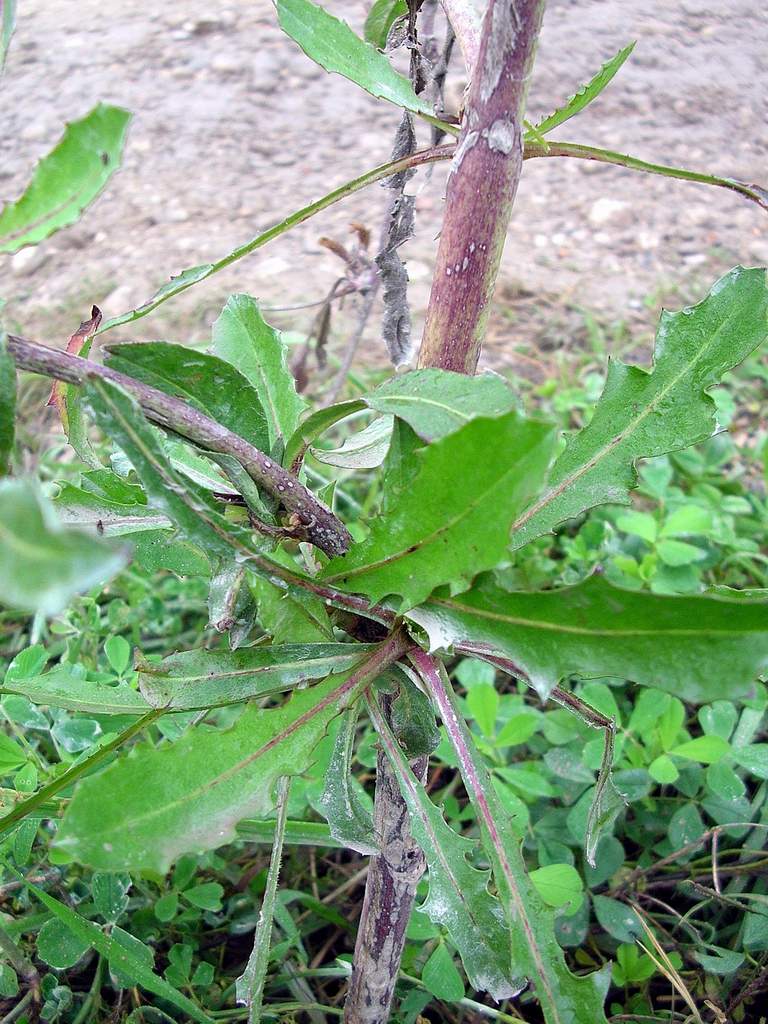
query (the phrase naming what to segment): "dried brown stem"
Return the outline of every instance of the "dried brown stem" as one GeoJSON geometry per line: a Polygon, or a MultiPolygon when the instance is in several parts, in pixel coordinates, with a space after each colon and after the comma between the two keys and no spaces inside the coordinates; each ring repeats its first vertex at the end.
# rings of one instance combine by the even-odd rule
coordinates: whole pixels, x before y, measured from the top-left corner
{"type": "MultiPolygon", "coordinates": [[[[377,755],[374,829],[381,851],[370,861],[354,956],[354,966],[344,1013],[345,1024],[386,1024],[390,1016],[390,1008],[399,971],[406,931],[416,894],[416,887],[425,869],[424,857],[411,833],[408,809],[386,752],[380,748],[377,755]]],[[[414,773],[422,784],[426,782],[428,758],[422,757],[410,763],[414,773]]],[[[382,713],[389,723],[393,696],[383,695],[380,701],[382,713]]]]}
{"type": "Polygon", "coordinates": [[[134,397],[150,420],[209,451],[234,456],[256,483],[279,500],[283,507],[295,517],[296,523],[308,540],[331,556],[346,553],[351,543],[351,537],[346,528],[336,516],[291,474],[247,441],[180,400],[118,372],[92,362],[10,334],[7,343],[9,352],[19,368],[81,386],[89,377],[97,377],[121,386],[134,397]]]}

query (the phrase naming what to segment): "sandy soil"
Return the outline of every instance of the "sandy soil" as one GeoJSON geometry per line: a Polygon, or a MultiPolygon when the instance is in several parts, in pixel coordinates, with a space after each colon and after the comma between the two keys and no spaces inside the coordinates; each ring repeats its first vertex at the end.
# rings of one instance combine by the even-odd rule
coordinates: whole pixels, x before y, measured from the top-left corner
{"type": "MultiPolygon", "coordinates": [[[[181,0],[166,6],[110,0],[24,0],[0,93],[0,196],[16,198],[38,159],[58,141],[64,121],[81,117],[99,100],[120,104],[134,112],[122,170],[78,225],[10,258],[0,256],[0,294],[9,300],[9,324],[43,340],[86,315],[92,301],[114,316],[145,300],[172,272],[219,257],[300,206],[387,157],[400,112],[315,67],[279,29],[269,0],[230,0],[219,8],[201,0],[181,0]]],[[[559,137],[764,183],[768,177],[765,88],[768,66],[768,15],[749,0],[550,0],[531,91],[529,116],[546,113],[630,39],[639,40],[634,55],[599,102],[560,131],[559,137]]],[[[768,262],[768,217],[759,208],[727,192],[569,160],[543,160],[527,163],[503,264],[505,303],[540,289],[568,305],[652,318],[653,297],[680,280],[685,299],[734,264],[768,262]]],[[[270,307],[319,298],[338,274],[338,260],[317,243],[322,234],[347,240],[349,220],[365,221],[377,235],[385,198],[377,186],[337,206],[135,325],[125,336],[181,338],[204,332],[229,291],[249,291],[270,307]]],[[[423,171],[417,178],[417,236],[407,247],[415,313],[423,312],[441,214],[445,167],[438,167],[429,181],[423,171]]],[[[366,3],[328,0],[325,5],[361,30],[366,3]]],[[[513,344],[521,323],[512,326],[494,335],[498,344],[513,344]]],[[[460,68],[451,90],[458,97],[462,85],[460,68]]],[[[376,348],[374,322],[366,345],[376,348]]]]}

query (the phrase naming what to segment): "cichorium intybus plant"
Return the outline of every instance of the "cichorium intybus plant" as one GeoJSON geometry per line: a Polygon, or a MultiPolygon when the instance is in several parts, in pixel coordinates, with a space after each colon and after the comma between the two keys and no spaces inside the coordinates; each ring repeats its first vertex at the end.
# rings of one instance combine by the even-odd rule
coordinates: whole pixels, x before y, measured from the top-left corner
{"type": "MultiPolygon", "coordinates": [[[[371,859],[343,1017],[351,1024],[389,1020],[406,932],[421,876],[427,871],[427,896],[419,906],[460,954],[470,987],[496,1001],[537,1001],[547,1024],[600,1024],[610,974],[574,965],[556,940],[553,911],[523,854],[521,826],[503,806],[444,665],[457,653],[484,660],[603,731],[606,746],[584,834],[587,860],[625,805],[610,776],[614,722],[567,690],[569,678],[619,677],[700,703],[747,694],[768,662],[768,598],[725,592],[675,596],[617,589],[598,573],[564,589],[511,590],[498,570],[527,545],[600,504],[629,504],[637,460],[678,450],[712,436],[717,426],[709,390],[765,340],[768,306],[765,270],[735,268],[695,305],[661,316],[652,367],[610,362],[603,392],[587,425],[563,438],[547,420],[526,412],[502,376],[475,372],[518,182],[527,159],[587,159],[731,189],[765,208],[766,192],[753,185],[547,137],[599,95],[631,53],[628,45],[559,109],[535,126],[524,121],[527,88],[544,8],[543,0],[488,0],[481,21],[471,0],[443,0],[449,31],[443,50],[435,43],[435,0],[376,0],[363,39],[310,0],[276,0],[278,22],[312,60],[404,111],[389,163],[362,173],[219,260],[185,270],[138,308],[105,323],[97,312],[74,334],[66,351],[8,334],[0,352],[0,601],[41,618],[58,613],[76,593],[104,584],[132,558],[210,579],[210,621],[230,638],[228,648],[183,650],[158,663],[137,652],[138,688],[90,683],[63,668],[3,684],[37,703],[121,717],[110,740],[21,801],[0,822],[5,836],[59,792],[71,796],[52,836],[56,858],[106,872],[164,874],[182,854],[216,849],[234,839],[239,820],[275,816],[273,853],[253,952],[236,991],[252,1022],[261,1017],[291,778],[306,772],[330,727],[337,737],[320,806],[335,841],[371,859]],[[365,287],[384,296],[383,334],[395,364],[412,358],[405,270],[397,250],[413,231],[414,205],[407,183],[423,164],[451,160],[444,219],[417,369],[406,369],[367,393],[312,410],[297,392],[281,338],[248,295],[232,295],[216,321],[208,353],[167,342],[104,344],[101,363],[89,358],[92,337],[129,324],[358,189],[383,181],[390,196],[378,251],[365,287]],[[15,371],[47,375],[70,444],[83,466],[80,483],[65,482],[52,502],[32,479],[13,473],[15,371]],[[449,743],[478,831],[462,836],[450,826],[425,789],[439,722],[449,743]],[[375,514],[354,523],[353,504],[313,490],[319,464],[378,471],[381,495],[375,514]],[[379,736],[374,815],[361,804],[350,778],[360,720],[367,717],[379,736]],[[444,110],[441,87],[455,35],[471,81],[459,116],[444,110]],[[332,426],[364,410],[372,424],[332,454],[317,443],[332,426]],[[191,712],[196,715],[178,739],[158,743],[141,738],[159,718],[191,712]],[[395,71],[388,54],[401,41],[411,48],[410,77],[395,71]],[[227,728],[202,723],[208,711],[242,704],[227,728]],[[105,462],[90,425],[114,446],[112,466],[105,462]],[[433,136],[427,149],[415,144],[422,123],[433,136]]],[[[39,167],[25,195],[0,213],[0,253],[36,243],[74,220],[118,166],[128,114],[101,105],[67,134],[39,167]]],[[[190,1019],[209,1020],[198,1004],[131,957],[129,949],[39,888],[30,893],[116,969],[130,960],[136,982],[190,1019]]]]}

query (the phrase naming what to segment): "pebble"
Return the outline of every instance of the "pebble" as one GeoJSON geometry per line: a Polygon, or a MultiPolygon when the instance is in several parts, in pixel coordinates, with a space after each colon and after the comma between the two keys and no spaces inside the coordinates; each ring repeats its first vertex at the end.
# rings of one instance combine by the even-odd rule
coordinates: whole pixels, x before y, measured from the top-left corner
{"type": "Polygon", "coordinates": [[[36,247],[27,247],[20,250],[11,256],[11,269],[13,274],[20,277],[33,275],[48,259],[50,254],[38,246],[36,247]]]}
{"type": "Polygon", "coordinates": [[[616,218],[621,213],[627,209],[629,204],[624,201],[606,197],[602,197],[593,203],[590,209],[588,217],[590,222],[595,226],[601,226],[616,218]]]}

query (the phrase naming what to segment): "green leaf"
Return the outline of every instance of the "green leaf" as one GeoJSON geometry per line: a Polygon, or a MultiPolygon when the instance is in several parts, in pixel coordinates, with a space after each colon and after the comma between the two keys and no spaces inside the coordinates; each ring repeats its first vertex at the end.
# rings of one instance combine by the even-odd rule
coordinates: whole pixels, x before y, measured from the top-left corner
{"type": "Polygon", "coordinates": [[[735,801],[744,797],[746,790],[745,784],[730,765],[722,761],[709,766],[706,772],[706,784],[708,789],[717,796],[728,801],[735,801]]]}
{"type": "Polygon", "coordinates": [[[3,71],[8,50],[15,26],[16,8],[16,0],[0,0],[0,75],[3,71]]]}
{"type": "Polygon", "coordinates": [[[37,938],[37,955],[46,964],[56,970],[65,970],[74,966],[92,946],[91,940],[75,933],[59,919],[54,917],[43,924],[37,938]]]}
{"type": "Polygon", "coordinates": [[[82,943],[86,942],[109,961],[111,969],[129,974],[141,987],[167,1001],[185,1013],[192,1019],[206,1024],[210,1024],[210,1018],[199,1009],[196,1005],[153,972],[150,966],[137,957],[135,952],[113,934],[106,934],[94,923],[83,918],[67,906],[26,880],[25,885],[46,908],[82,943]]]}
{"type": "Polygon", "coordinates": [[[364,29],[364,37],[366,42],[379,49],[385,49],[390,28],[397,19],[406,16],[408,12],[406,0],[375,0],[366,19],[364,29]]]}
{"type": "Polygon", "coordinates": [[[56,840],[57,849],[70,858],[100,870],[146,870],[164,874],[175,859],[187,852],[197,852],[221,846],[235,837],[235,826],[242,817],[263,815],[273,807],[273,787],[279,776],[301,774],[311,764],[314,749],[332,720],[352,698],[365,673],[357,673],[346,678],[334,677],[297,693],[281,708],[266,710],[250,704],[232,728],[223,732],[198,726],[175,743],[155,749],[145,745],[137,747],[103,771],[80,782],[67,809],[56,840]]]}
{"type": "Polygon", "coordinates": [[[322,408],[308,415],[294,431],[287,441],[283,458],[283,465],[289,469],[296,461],[301,459],[310,445],[328,429],[335,424],[348,417],[365,409],[367,404],[361,399],[353,399],[322,408]]]}
{"type": "Polygon", "coordinates": [[[85,118],[68,124],[62,140],[37,166],[30,184],[20,199],[4,206],[0,214],[0,252],[13,253],[25,246],[36,244],[58,230],[75,222],[83,211],[96,197],[119,165],[126,129],[131,114],[122,108],[99,104],[85,118]]]}
{"type": "Polygon", "coordinates": [[[398,375],[385,382],[363,399],[369,407],[382,413],[396,416],[405,421],[422,440],[429,442],[445,437],[458,430],[471,420],[480,417],[492,418],[501,416],[519,408],[519,400],[508,382],[497,373],[487,372],[471,377],[455,372],[431,368],[425,368],[398,375]]]}
{"type": "Polygon", "coordinates": [[[667,831],[669,840],[672,845],[673,849],[681,848],[698,839],[704,834],[705,829],[702,818],[696,805],[692,803],[685,803],[672,816],[669,822],[667,831]]]}
{"type": "Polygon", "coordinates": [[[165,894],[156,901],[154,908],[155,917],[161,922],[166,923],[172,920],[177,915],[179,904],[179,896],[177,892],[173,891],[165,894]]]}
{"type": "Polygon", "coordinates": [[[436,723],[434,711],[427,695],[415,684],[406,672],[396,671],[399,691],[392,703],[390,716],[393,732],[400,746],[410,759],[430,755],[440,744],[440,733],[436,723]]]}
{"type": "Polygon", "coordinates": [[[270,452],[279,438],[288,439],[296,429],[299,417],[305,406],[304,400],[297,394],[293,376],[287,366],[285,346],[279,333],[265,322],[254,299],[244,294],[231,295],[213,327],[212,346],[215,354],[235,367],[251,384],[258,394],[267,419],[270,452]]]}
{"type": "Polygon", "coordinates": [[[490,650],[512,660],[544,697],[564,678],[572,674],[587,678],[615,676],[674,693],[691,702],[704,702],[746,694],[768,662],[768,621],[766,601],[703,596],[678,597],[617,589],[597,575],[574,586],[536,593],[502,591],[488,576],[469,591],[454,598],[441,593],[407,614],[410,619],[427,630],[432,650],[460,643],[490,650]]]}
{"type": "MultiPolygon", "coordinates": [[[[270,957],[270,949],[276,909],[277,892],[284,839],[286,830],[287,812],[291,780],[283,776],[277,783],[277,812],[275,824],[275,834],[267,877],[258,920],[254,934],[254,942],[252,951],[243,974],[235,980],[235,993],[238,1002],[248,1006],[250,1022],[260,1022],[264,988],[270,957]]],[[[214,970],[211,964],[209,984],[213,979],[214,970]]],[[[196,977],[203,964],[195,972],[196,977]]]]}
{"type": "Polygon", "coordinates": [[[497,1001],[511,996],[519,990],[519,983],[510,973],[510,950],[503,910],[498,899],[487,890],[491,872],[473,867],[468,860],[476,844],[453,831],[446,822],[439,808],[434,805],[418,781],[377,706],[371,704],[371,715],[385,750],[391,762],[410,815],[410,822],[414,837],[425,854],[429,872],[429,888],[427,898],[418,910],[447,930],[460,955],[472,988],[489,992],[497,1001]]]}
{"type": "Polygon", "coordinates": [[[571,864],[555,863],[531,871],[529,875],[539,894],[547,905],[556,908],[565,908],[566,913],[571,914],[577,911],[581,905],[584,895],[584,888],[582,879],[578,872],[571,864]]]}
{"type": "Polygon", "coordinates": [[[671,755],[695,761],[701,764],[712,764],[716,763],[729,753],[731,749],[727,741],[718,736],[711,735],[699,737],[674,747],[670,752],[671,755]]]}
{"type": "Polygon", "coordinates": [[[654,545],[657,535],[657,522],[651,514],[634,511],[630,511],[618,517],[616,522],[617,528],[631,535],[637,536],[649,543],[654,545]]]}
{"type": "Polygon", "coordinates": [[[656,550],[662,562],[671,567],[680,567],[706,558],[707,552],[696,546],[677,540],[665,539],[659,541],[656,546],[656,550]]]}
{"type": "Polygon", "coordinates": [[[123,675],[129,666],[131,659],[131,647],[127,640],[121,636],[111,636],[105,641],[104,648],[105,654],[109,663],[113,670],[118,675],[123,675]]]}
{"type": "Polygon", "coordinates": [[[60,485],[60,490],[53,502],[60,520],[67,525],[90,528],[101,536],[118,537],[147,531],[170,530],[172,524],[169,518],[146,504],[117,502],[66,482],[60,485]]]}
{"type": "Polygon", "coordinates": [[[181,710],[194,710],[239,703],[250,699],[291,689],[303,681],[319,679],[352,667],[363,660],[374,648],[360,644],[327,643],[323,644],[284,644],[275,646],[243,648],[233,651],[192,650],[167,657],[159,664],[142,663],[139,667],[139,685],[144,698],[153,707],[181,710]]]}
{"type": "Polygon", "coordinates": [[[129,875],[114,873],[94,873],[91,888],[95,909],[109,923],[115,923],[122,915],[128,907],[128,894],[132,883],[129,875]]]}
{"type": "Polygon", "coordinates": [[[673,511],[666,517],[661,530],[661,537],[673,537],[689,535],[707,535],[713,528],[712,514],[709,510],[695,505],[685,505],[673,511]]]}
{"type": "Polygon", "coordinates": [[[152,506],[167,515],[182,537],[201,548],[210,556],[226,559],[231,558],[233,549],[242,553],[254,550],[249,532],[228,522],[208,493],[198,488],[177,473],[170,464],[161,443],[159,432],[148,423],[136,401],[120,387],[101,379],[92,379],[84,388],[84,393],[99,426],[126,454],[145,487],[152,506]]]}
{"type": "Polygon", "coordinates": [[[315,447],[311,449],[313,455],[319,462],[340,468],[355,469],[375,468],[382,464],[389,449],[392,431],[392,417],[378,417],[362,430],[351,435],[337,448],[328,450],[315,447]]]}
{"type": "Polygon", "coordinates": [[[84,679],[74,674],[64,666],[38,676],[16,678],[7,676],[0,689],[23,695],[36,704],[58,707],[77,712],[106,715],[144,714],[151,709],[140,693],[125,683],[115,686],[84,679]]]}
{"type": "Polygon", "coordinates": [[[240,436],[262,451],[269,451],[271,441],[267,418],[259,393],[243,373],[222,358],[193,350],[186,346],[162,342],[119,344],[103,348],[108,366],[168,394],[179,398],[240,436]]]}
{"type": "Polygon", "coordinates": [[[205,882],[184,890],[183,897],[191,904],[201,909],[216,912],[221,910],[224,890],[222,884],[215,882],[205,882]]]}
{"type": "Polygon", "coordinates": [[[8,964],[0,964],[0,997],[7,998],[12,998],[18,995],[19,991],[18,977],[14,969],[8,964]]]}
{"type": "Polygon", "coordinates": [[[431,994],[439,999],[450,1002],[456,1002],[465,996],[464,986],[461,976],[445,943],[440,941],[422,969],[421,979],[424,985],[431,994]]]}
{"type": "Polygon", "coordinates": [[[641,983],[654,975],[657,970],[656,964],[649,956],[640,954],[637,944],[621,943],[616,952],[616,962],[613,968],[613,979],[615,984],[619,986],[641,983]]]}
{"type": "Polygon", "coordinates": [[[653,760],[647,769],[650,775],[659,785],[664,785],[673,783],[678,779],[680,774],[678,768],[667,754],[662,754],[653,760]]]}
{"type": "Polygon", "coordinates": [[[339,843],[364,855],[375,855],[381,847],[375,836],[371,812],[363,803],[353,780],[352,765],[358,717],[357,708],[353,707],[342,713],[339,726],[325,779],[324,789],[316,807],[328,821],[331,834],[339,843]]]}
{"type": "Polygon", "coordinates": [[[636,937],[643,934],[642,924],[634,910],[625,904],[612,898],[594,894],[592,898],[596,917],[602,928],[611,936],[621,942],[628,943],[634,943],[636,937]]]}
{"type": "Polygon", "coordinates": [[[621,50],[609,61],[604,64],[593,78],[579,89],[564,105],[537,123],[533,129],[533,134],[542,135],[554,129],[576,115],[593,101],[607,86],[628,58],[636,45],[634,41],[621,50]]]}
{"type": "MultiPolygon", "coordinates": [[[[257,604],[259,624],[272,638],[274,643],[297,642],[305,643],[326,642],[334,638],[333,629],[325,605],[319,598],[297,588],[287,591],[264,578],[249,574],[249,586],[257,604]]],[[[277,562],[281,560],[279,549],[273,556],[277,562]]]]}
{"type": "Polygon", "coordinates": [[[181,577],[192,576],[206,577],[210,575],[210,565],[206,557],[199,548],[170,536],[168,530],[145,531],[131,538],[134,548],[134,561],[140,564],[149,572],[155,572],[161,569],[166,569],[181,577]]]}
{"type": "MultiPolygon", "coordinates": [[[[504,724],[495,737],[494,746],[499,747],[512,746],[526,743],[539,727],[539,717],[536,713],[529,711],[520,711],[511,716],[504,724]]],[[[591,772],[588,777],[591,781],[591,772]]]]}
{"type": "Polygon", "coordinates": [[[700,708],[698,715],[698,719],[705,734],[718,736],[725,740],[730,738],[739,716],[737,708],[732,701],[722,700],[700,708]]]}
{"type": "Polygon", "coordinates": [[[546,488],[512,525],[512,544],[515,549],[592,507],[606,503],[627,503],[629,491],[637,483],[633,464],[637,458],[655,456],[690,445],[711,436],[716,427],[714,402],[706,392],[765,339],[767,331],[768,294],[764,270],[736,268],[715,284],[706,299],[677,313],[662,312],[652,372],[616,361],[610,363],[605,388],[588,425],[570,437],[566,447],[553,466],[546,488]]]}
{"type": "Polygon", "coordinates": [[[744,768],[756,777],[764,780],[768,779],[768,743],[757,743],[733,749],[731,753],[734,761],[740,766],[744,768]]]}
{"type": "Polygon", "coordinates": [[[467,707],[471,716],[477,723],[483,733],[487,737],[493,737],[495,730],[495,726],[499,705],[499,695],[493,686],[485,685],[476,685],[468,693],[466,699],[467,707]]]}
{"type": "Polygon", "coordinates": [[[337,19],[309,0],[277,0],[278,17],[282,30],[293,39],[308,56],[327,71],[337,73],[350,80],[375,97],[385,99],[412,112],[433,116],[433,111],[430,103],[416,95],[408,78],[395,71],[386,56],[357,36],[346,23],[337,19]]]}
{"type": "Polygon", "coordinates": [[[5,333],[0,326],[0,478],[7,473],[14,446],[15,417],[16,407],[16,380],[15,363],[7,351],[5,333]]]}
{"type": "Polygon", "coordinates": [[[693,955],[703,967],[708,974],[727,975],[734,973],[741,967],[745,959],[745,955],[740,952],[717,946],[710,945],[706,948],[715,951],[714,955],[703,953],[697,950],[693,950],[693,955]]]}
{"type": "Polygon", "coordinates": [[[51,505],[30,482],[19,480],[0,481],[0,577],[3,581],[0,602],[23,611],[54,615],[66,607],[72,597],[106,581],[127,562],[126,551],[98,541],[81,532],[66,530],[57,519],[51,505]]]}
{"type": "Polygon", "coordinates": [[[547,1024],[605,1024],[603,1005],[611,978],[605,969],[585,976],[574,976],[569,969],[555,935],[553,911],[544,903],[526,869],[520,845],[520,837],[515,832],[493,786],[484,762],[463,719],[456,697],[444,672],[424,652],[413,652],[411,659],[428,688],[456,753],[463,781],[481,826],[484,847],[493,867],[494,882],[507,918],[511,945],[510,967],[516,977],[527,977],[535,991],[547,1024]]]}
{"type": "Polygon", "coordinates": [[[23,749],[13,740],[4,733],[0,733],[0,774],[5,775],[24,764],[27,760],[27,756],[23,749]]]}
{"type": "Polygon", "coordinates": [[[383,501],[390,514],[377,517],[367,539],[353,547],[347,555],[333,559],[320,575],[341,589],[362,593],[376,601],[390,594],[402,595],[401,611],[418,604],[438,585],[471,580],[474,575],[499,563],[505,556],[509,538],[509,522],[541,483],[552,453],[553,431],[547,424],[524,419],[515,411],[496,419],[474,419],[460,430],[417,452],[417,474],[404,490],[385,489],[383,501]],[[480,457],[480,453],[499,453],[490,458],[480,457]]]}

